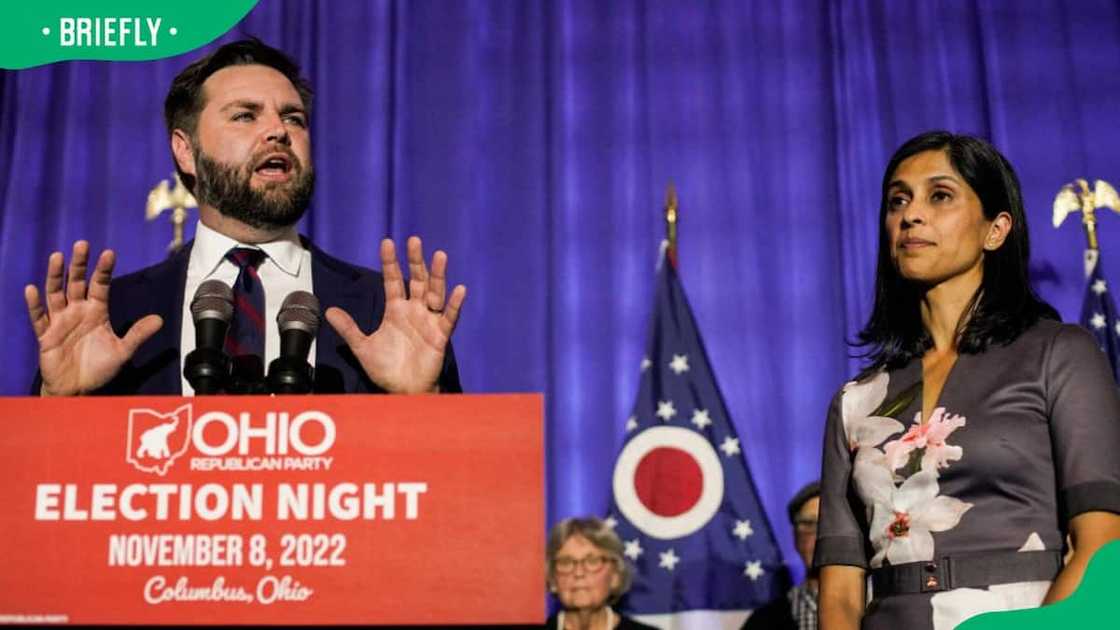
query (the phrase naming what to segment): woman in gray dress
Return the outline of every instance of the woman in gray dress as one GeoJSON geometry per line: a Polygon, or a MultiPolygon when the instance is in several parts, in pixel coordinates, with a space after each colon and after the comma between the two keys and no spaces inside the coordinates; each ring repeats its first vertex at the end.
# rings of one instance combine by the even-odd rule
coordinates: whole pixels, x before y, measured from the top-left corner
{"type": "Polygon", "coordinates": [[[1039,606],[1068,596],[1077,587],[1092,552],[1120,535],[1120,397],[1106,359],[1086,330],[1059,322],[1055,310],[1035,295],[1028,282],[1028,232],[1017,178],[1006,159],[982,139],[932,131],[909,140],[891,158],[883,178],[875,307],[859,341],[869,349],[870,368],[836,394],[830,409],[824,447],[821,510],[814,564],[821,568],[820,616],[822,630],[865,628],[947,629],[980,612],[1039,606]],[[1061,562],[1067,532],[1075,549],[1068,563],[1061,562]]]}

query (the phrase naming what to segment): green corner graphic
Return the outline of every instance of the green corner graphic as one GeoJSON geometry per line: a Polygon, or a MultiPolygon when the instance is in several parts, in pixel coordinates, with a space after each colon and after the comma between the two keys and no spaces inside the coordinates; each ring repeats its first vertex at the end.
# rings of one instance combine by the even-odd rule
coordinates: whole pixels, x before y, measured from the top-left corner
{"type": "Polygon", "coordinates": [[[253,8],[259,0],[43,0],[38,2],[29,1],[0,9],[0,68],[21,69],[67,60],[140,61],[170,57],[201,47],[227,32],[253,8]]]}
{"type": "Polygon", "coordinates": [[[1094,554],[1076,591],[1068,598],[1055,604],[1038,608],[1003,612],[987,613],[974,617],[959,625],[957,630],[1039,630],[1057,628],[1099,628],[1114,627],[1116,614],[1117,581],[1120,576],[1120,541],[1113,541],[1103,547],[1094,554]]]}

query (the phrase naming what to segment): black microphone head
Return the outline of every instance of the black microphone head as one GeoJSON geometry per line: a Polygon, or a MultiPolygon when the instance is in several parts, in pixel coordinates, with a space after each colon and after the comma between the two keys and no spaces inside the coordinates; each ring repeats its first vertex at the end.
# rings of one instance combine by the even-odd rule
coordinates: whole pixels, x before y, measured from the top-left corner
{"type": "Polygon", "coordinates": [[[195,328],[196,348],[187,355],[184,365],[184,375],[197,394],[217,394],[224,392],[230,376],[230,359],[223,349],[228,328],[233,315],[233,293],[231,288],[220,280],[212,279],[200,284],[190,304],[192,318],[195,328]]]}
{"type": "Polygon", "coordinates": [[[200,320],[209,319],[217,319],[227,323],[231,321],[234,309],[233,304],[233,292],[231,288],[220,280],[212,279],[202,282],[196,291],[190,306],[193,321],[197,324],[200,320]]]}
{"type": "Polygon", "coordinates": [[[277,317],[278,330],[282,334],[289,330],[297,330],[308,333],[312,338],[316,336],[320,323],[320,305],[318,299],[312,294],[306,291],[298,290],[287,295],[283,301],[277,317]]]}

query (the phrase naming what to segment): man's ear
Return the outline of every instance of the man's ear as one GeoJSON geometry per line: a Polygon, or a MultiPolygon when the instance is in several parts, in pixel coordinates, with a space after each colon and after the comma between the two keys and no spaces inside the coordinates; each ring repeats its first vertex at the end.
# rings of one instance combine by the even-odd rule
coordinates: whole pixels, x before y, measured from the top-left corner
{"type": "Polygon", "coordinates": [[[197,176],[196,167],[194,157],[194,149],[192,141],[188,134],[184,131],[180,129],[176,129],[172,132],[171,139],[171,147],[173,155],[180,169],[189,176],[197,176]]]}

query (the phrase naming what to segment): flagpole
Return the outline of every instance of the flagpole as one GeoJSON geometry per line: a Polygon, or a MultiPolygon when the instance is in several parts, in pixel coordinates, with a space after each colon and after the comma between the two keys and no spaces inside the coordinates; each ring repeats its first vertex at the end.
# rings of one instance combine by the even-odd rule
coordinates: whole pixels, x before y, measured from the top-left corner
{"type": "Polygon", "coordinates": [[[665,221],[666,225],[667,257],[671,265],[675,268],[677,264],[678,212],[679,210],[677,193],[674,185],[671,181],[667,186],[666,203],[664,210],[665,221]]]}

